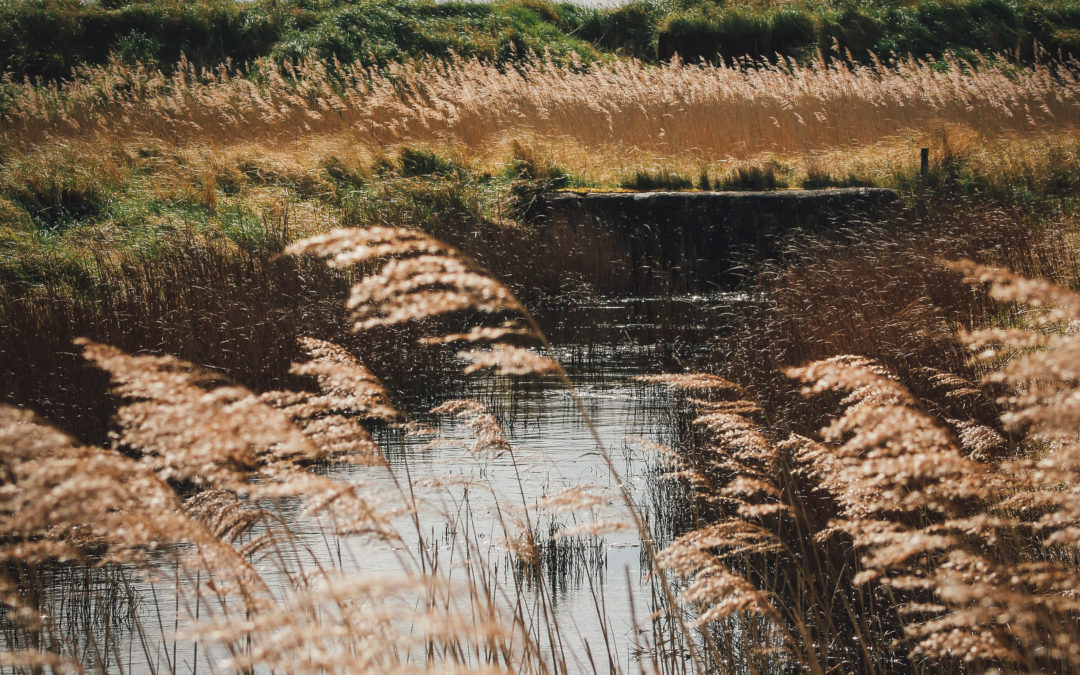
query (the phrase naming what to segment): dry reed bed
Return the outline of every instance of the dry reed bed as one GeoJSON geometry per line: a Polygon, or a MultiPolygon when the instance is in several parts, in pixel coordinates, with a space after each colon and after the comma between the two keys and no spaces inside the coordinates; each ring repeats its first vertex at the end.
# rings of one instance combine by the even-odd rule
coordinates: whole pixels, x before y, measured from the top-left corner
{"type": "MultiPolygon", "coordinates": [[[[1080,605],[1076,601],[1077,567],[1077,410],[1080,295],[1052,284],[966,261],[950,266],[973,282],[986,285],[995,301],[1024,304],[1032,311],[1024,327],[964,332],[960,338],[989,369],[985,383],[1006,386],[1001,421],[1013,440],[975,418],[949,419],[932,400],[916,396],[880,363],[860,356],[836,356],[787,370],[787,376],[803,385],[803,396],[828,399],[814,438],[794,433],[785,438],[760,420],[761,408],[735,383],[682,376],[666,380],[689,394],[698,445],[676,459],[679,472],[714,516],[708,524],[680,538],[664,553],[661,564],[695,579],[682,596],[701,607],[700,624],[756,614],[774,625],[785,647],[779,650],[758,649],[749,655],[758,668],[772,669],[792,660],[811,671],[889,672],[899,667],[929,672],[1074,672],[1080,665],[1080,605]]],[[[974,381],[937,370],[937,401],[977,403],[987,393],[974,381]]]]}
{"type": "Polygon", "coordinates": [[[616,146],[658,154],[743,158],[765,152],[779,153],[867,144],[907,130],[961,124],[988,136],[1076,126],[1079,84],[1071,65],[1042,64],[1026,70],[984,62],[969,65],[948,57],[941,62],[910,60],[872,67],[820,61],[808,64],[711,66],[670,63],[653,67],[629,60],[578,68],[560,68],[541,58],[505,71],[475,60],[399,65],[378,72],[347,64],[328,65],[312,59],[283,72],[266,62],[255,63],[246,74],[179,67],[171,77],[141,66],[110,65],[83,69],[69,82],[38,85],[9,83],[2,128],[5,145],[24,147],[48,138],[91,134],[113,139],[146,134],[169,140],[195,139],[227,144],[236,140],[295,139],[315,133],[350,131],[360,140],[376,146],[406,142],[449,142],[481,155],[514,135],[558,139],[592,148],[616,146]]]}
{"type": "MultiPolygon", "coordinates": [[[[756,264],[746,287],[747,297],[734,308],[727,331],[713,340],[709,368],[753,391],[773,424],[805,435],[815,431],[823,410],[818,402],[801,397],[800,388],[783,374],[786,369],[840,354],[856,354],[873,359],[899,376],[904,385],[929,401],[938,397],[928,369],[951,372],[968,379],[977,379],[979,371],[955,337],[956,330],[973,330],[989,317],[1000,317],[1002,311],[983,294],[962,286],[940,261],[968,258],[1016,270],[1027,276],[1048,278],[1070,286],[1080,274],[1080,263],[1072,238],[1077,226],[1076,216],[1067,214],[1043,220],[1020,209],[936,202],[931,213],[912,212],[894,221],[874,224],[856,223],[826,235],[808,237],[795,233],[779,246],[780,260],[756,264]]],[[[991,405],[963,409],[962,415],[979,415],[983,422],[991,422],[1001,412],[991,405]]],[[[940,408],[950,409],[958,402],[938,401],[940,408]]]]}
{"type": "Polygon", "coordinates": [[[1071,220],[1038,234],[1018,211],[966,208],[897,230],[860,227],[825,240],[793,242],[785,263],[760,270],[745,304],[734,309],[732,330],[715,341],[714,376],[654,377],[684,392],[686,425],[672,473],[694,493],[700,525],[666,552],[662,563],[695,579],[683,598],[696,603],[719,644],[743,626],[761,636],[749,650],[726,644],[728,662],[773,672],[796,662],[812,672],[891,672],[901,669],[923,672],[1074,672],[1080,617],[1071,589],[1077,570],[1074,530],[1076,414],[1077,293],[969,262],[947,269],[942,260],[976,256],[1075,285],[1079,268],[1073,250],[1059,239],[1071,220]],[[988,321],[1010,326],[1008,330],[982,330],[988,321]],[[959,284],[958,270],[978,285],[959,284]]]}

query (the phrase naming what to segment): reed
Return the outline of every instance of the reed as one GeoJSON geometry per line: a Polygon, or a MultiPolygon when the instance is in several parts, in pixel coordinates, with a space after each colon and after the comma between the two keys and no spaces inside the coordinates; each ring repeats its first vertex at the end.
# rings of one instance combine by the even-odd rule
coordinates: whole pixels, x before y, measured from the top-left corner
{"type": "MultiPolygon", "coordinates": [[[[534,57],[511,69],[463,58],[371,69],[309,58],[282,69],[262,61],[244,72],[179,65],[169,73],[115,61],[58,84],[4,82],[0,176],[4,239],[32,252],[3,267],[0,432],[0,630],[6,642],[0,663],[28,671],[105,666],[117,648],[108,631],[125,611],[153,668],[177,673],[189,656],[240,672],[621,670],[609,632],[586,664],[569,661],[566,628],[555,619],[558,571],[605,565],[598,535],[636,530],[652,581],[654,616],[633,618],[644,671],[1070,671],[1078,668],[1076,586],[1077,321],[1074,186],[1077,84],[1070,64],[1012,65],[947,56],[935,61],[645,66],[633,60],[568,67],[534,57]],[[519,494],[495,496],[496,521],[515,574],[499,579],[475,530],[468,489],[452,475],[423,486],[409,476],[409,451],[379,445],[376,428],[462,448],[462,463],[507,462],[520,478],[527,462],[487,405],[458,396],[463,378],[481,373],[569,380],[526,306],[537,297],[646,286],[618,234],[555,223],[540,233],[529,225],[536,194],[577,179],[559,164],[568,157],[585,176],[595,159],[625,153],[641,185],[729,185],[776,187],[795,176],[856,182],[907,165],[875,157],[853,174],[832,158],[903,147],[939,128],[932,171],[896,222],[854,224],[823,237],[792,236],[776,261],[759,265],[713,346],[712,373],[655,376],[648,383],[675,388],[687,417],[682,445],[661,451],[688,500],[680,517],[693,525],[662,551],[610,454],[603,453],[623,519],[595,517],[598,496],[584,489],[549,495],[537,508],[519,494]],[[72,568],[112,580],[99,613],[75,613],[108,629],[78,638],[40,580],[72,568]],[[466,430],[464,442],[408,418],[396,401],[408,383],[425,394],[432,415],[466,430]],[[367,544],[387,546],[398,566],[387,579],[355,570],[367,544]],[[453,556],[442,559],[418,515],[426,508],[445,514],[453,556]],[[385,473],[381,489],[332,477],[326,467],[348,463],[385,473]],[[304,539],[284,525],[287,512],[316,520],[323,542],[304,539]],[[543,510],[576,514],[572,526],[544,528],[543,510]],[[179,620],[170,628],[160,616],[166,587],[179,620]],[[499,178],[487,171],[509,153],[514,163],[499,178]],[[136,221],[161,230],[132,243],[136,221]],[[552,248],[552,264],[537,265],[535,250],[552,248]],[[974,196],[950,206],[943,194],[974,196]]],[[[889,180],[910,188],[915,174],[907,169],[889,180]]],[[[596,621],[611,625],[597,593],[596,621]]],[[[662,289],[679,282],[652,271],[662,289]]]]}
{"type": "MultiPolygon", "coordinates": [[[[878,362],[856,356],[837,356],[786,371],[810,398],[832,392],[843,394],[816,441],[798,434],[778,439],[775,429],[756,420],[755,405],[738,399],[729,382],[706,384],[722,402],[694,399],[699,445],[678,464],[716,515],[711,523],[678,539],[664,554],[663,563],[697,580],[683,595],[701,606],[701,624],[753,613],[779,626],[783,645],[769,656],[821,672],[837,667],[868,672],[904,667],[954,673],[993,667],[1010,672],[1068,672],[1077,666],[1068,647],[1076,638],[1076,607],[1060,590],[1070,587],[1076,574],[1076,554],[1070,547],[1073,506],[1070,476],[1077,424],[1068,402],[1075,394],[1075,337],[1065,326],[1074,319],[1080,296],[1055,285],[965,261],[951,266],[988,287],[995,300],[1033,304],[1041,308],[1024,327],[975,331],[960,338],[992,366],[983,380],[1010,385],[1000,422],[1014,436],[1006,436],[975,417],[952,419],[943,414],[941,400],[971,400],[985,394],[976,382],[940,372],[938,399],[916,396],[878,362]]],[[[666,381],[700,391],[703,385],[685,378],[666,381]]]]}
{"type": "MultiPolygon", "coordinates": [[[[114,406],[109,434],[101,444],[81,444],[25,410],[4,406],[2,449],[7,486],[2,555],[10,590],[30,588],[38,571],[69,559],[108,570],[121,566],[148,578],[125,581],[127,603],[139,602],[130,585],[149,582],[155,590],[171,582],[181,628],[165,628],[157,598],[158,626],[135,621],[145,659],[177,672],[176,642],[228,669],[244,672],[259,668],[354,671],[400,669],[417,662],[421,668],[545,672],[567,669],[558,625],[551,617],[553,588],[542,577],[515,575],[510,586],[500,585],[486,566],[445,566],[426,544],[416,513],[426,507],[408,476],[389,473],[397,494],[373,494],[352,483],[325,476],[317,469],[328,461],[373,465],[391,471],[364,423],[396,423],[401,417],[388,390],[361,360],[334,342],[301,336],[289,374],[307,380],[265,379],[261,386],[306,383],[308,388],[279,388],[257,393],[224,375],[170,355],[134,354],[88,339],[76,339],[73,352],[105,374],[114,406]],[[325,535],[387,542],[396,551],[415,534],[421,550],[398,555],[399,570],[389,578],[328,568],[282,524],[278,511],[286,501],[302,501],[309,516],[325,522],[325,535]],[[284,593],[267,576],[267,569],[287,580],[284,593]],[[173,578],[162,578],[162,564],[174,568],[173,578]],[[529,614],[534,609],[546,618],[538,625],[529,614]]],[[[456,345],[468,371],[490,367],[505,375],[563,374],[558,364],[518,345],[543,341],[527,313],[509,291],[455,249],[415,230],[341,230],[292,244],[277,263],[291,268],[295,256],[327,255],[335,268],[359,270],[346,301],[340,294],[329,300],[348,310],[354,330],[369,335],[405,324],[435,330],[423,340],[433,346],[456,345]],[[489,316],[492,321],[463,332],[440,332],[438,320],[452,314],[489,316]]],[[[13,592],[4,597],[11,614],[36,618],[3,624],[8,641],[3,663],[20,669],[104,667],[112,642],[88,647],[70,639],[70,629],[43,613],[52,600],[13,592]]],[[[596,550],[595,536],[628,524],[599,520],[581,522],[570,544],[538,539],[529,511],[519,513],[503,498],[505,537],[513,551],[561,566],[565,551],[596,550]]],[[[449,400],[431,412],[458,416],[476,439],[466,448],[475,461],[484,462],[515,451],[495,417],[478,402],[449,400]]],[[[480,561],[489,554],[475,537],[454,541],[462,556],[480,561]]],[[[564,509],[589,508],[590,495],[565,493],[547,505],[564,509]]],[[[447,514],[448,521],[468,528],[470,515],[447,514]]],[[[405,433],[429,433],[408,424],[405,433]]]]}
{"type": "Polygon", "coordinates": [[[868,66],[830,62],[702,66],[673,62],[655,67],[623,60],[584,68],[565,68],[538,57],[509,71],[475,59],[396,66],[378,72],[356,64],[329,64],[311,57],[284,70],[256,64],[247,72],[200,70],[182,63],[171,76],[146,67],[120,64],[84,68],[73,81],[40,85],[9,83],[1,136],[6,146],[25,147],[43,139],[90,134],[114,140],[150,136],[171,142],[195,138],[224,143],[239,140],[276,140],[347,131],[361,142],[377,147],[400,143],[450,142],[482,155],[519,135],[555,139],[589,148],[612,146],[677,155],[740,159],[767,151],[778,153],[857,146],[913,129],[960,123],[986,136],[1076,127],[1076,79],[1069,65],[1042,64],[1020,70],[981,60],[966,62],[947,56],[939,61],[905,60],[868,66]]]}
{"type": "MultiPolygon", "coordinates": [[[[773,361],[814,404],[792,408],[762,381],[740,383],[711,374],[651,377],[686,393],[694,411],[692,445],[672,454],[705,522],[653,558],[666,622],[660,637],[694,646],[689,659],[670,661],[658,644],[659,669],[743,668],[888,670],[899,664],[961,672],[981,668],[1066,671],[1075,665],[1070,645],[1077,611],[1061,591],[1075,577],[1071,492],[1054,488],[1071,482],[1075,422],[1070,415],[1076,293],[967,262],[957,268],[990,288],[990,295],[969,294],[947,273],[927,275],[938,264],[931,251],[957,252],[1010,238],[1007,214],[987,212],[985,227],[956,222],[956,232],[941,231],[942,219],[896,240],[896,231],[867,231],[793,249],[788,267],[761,274],[759,291],[776,277],[772,298],[794,303],[815,286],[784,283],[785,276],[828,266],[833,277],[863,280],[868,296],[853,298],[872,313],[851,327],[851,342],[825,341],[799,331],[809,349],[785,354],[798,368],[773,361]],[[977,370],[949,345],[953,317],[966,313],[975,329],[993,298],[1048,307],[1026,319],[1032,328],[974,332],[963,338],[994,365],[1013,359],[1003,370],[977,370]],[[844,347],[875,347],[879,359],[825,355],[844,347]],[[680,606],[691,612],[702,634],[682,623],[680,606]],[[819,433],[815,430],[837,405],[842,412],[819,433]],[[904,334],[886,343],[873,330],[904,334]],[[879,253],[890,236],[894,243],[887,261],[879,253]],[[784,426],[810,429],[783,437],[784,426]],[[899,376],[885,362],[907,365],[899,376]]],[[[303,337],[288,354],[290,375],[309,379],[307,388],[285,388],[289,378],[263,380],[264,394],[176,357],[133,354],[97,342],[79,341],[83,357],[105,373],[116,404],[108,445],[79,443],[24,411],[6,407],[3,444],[11,505],[3,555],[16,580],[56,559],[147,565],[155,548],[175,546],[177,590],[194,622],[180,637],[228,656],[228,668],[386,669],[417,660],[426,667],[477,667],[545,672],[567,668],[549,612],[554,583],[535,570],[569,565],[592,545],[573,539],[642,524],[634,509],[625,523],[594,520],[542,539],[528,511],[516,513],[504,502],[506,540],[525,571],[507,588],[476,567],[462,578],[422,551],[400,557],[403,576],[383,580],[296,564],[311,555],[280,526],[273,504],[297,499],[332,532],[401,543],[421,504],[406,476],[391,500],[310,470],[329,459],[386,466],[364,423],[399,419],[390,394],[361,359],[331,341],[303,337]],[[271,564],[291,580],[293,591],[275,594],[253,561],[271,564]],[[530,606],[549,618],[537,625],[518,612],[530,606]],[[400,634],[401,622],[422,623],[423,631],[400,634]]],[[[321,255],[340,271],[326,278],[343,288],[331,301],[348,312],[335,320],[365,334],[409,325],[434,347],[455,346],[468,371],[489,367],[509,376],[560,374],[559,365],[521,346],[544,341],[515,296],[455,248],[414,230],[375,228],[335,231],[292,244],[277,264],[297,275],[293,256],[321,255]],[[454,315],[472,315],[471,328],[445,330],[454,315]]],[[[58,638],[61,629],[47,621],[5,627],[16,639],[6,662],[32,668],[95,656],[58,638]]],[[[478,463],[514,453],[513,445],[488,409],[473,401],[449,401],[433,412],[458,416],[474,439],[465,450],[478,463]]],[[[1010,250],[1013,262],[1067,274],[1063,261],[1044,250],[1010,250]]],[[[551,496],[542,506],[557,510],[591,509],[595,495],[573,491],[551,496]]],[[[819,335],[829,335],[827,307],[814,314],[819,335]]],[[[464,538],[461,552],[482,557],[477,541],[464,538]]],[[[25,601],[11,597],[8,606],[27,613],[25,601]]],[[[845,302],[851,292],[816,295],[845,302]]]]}
{"type": "Polygon", "coordinates": [[[692,580],[681,599],[697,606],[698,622],[719,639],[759,631],[731,665],[769,671],[797,667],[809,670],[971,672],[994,668],[1006,672],[1068,672],[1075,667],[1067,650],[1049,646],[1075,640],[1076,614],[1058,591],[1076,573],[1076,554],[1064,544],[1069,521],[1067,459],[1077,430],[1069,404],[1076,384],[1072,367],[1075,291],[968,261],[947,266],[941,260],[975,255],[1076,286],[1077,264],[1071,248],[1057,238],[1073,229],[1069,215],[1041,233],[1015,211],[966,211],[959,220],[943,212],[882,229],[868,228],[792,243],[783,264],[762,270],[745,285],[749,295],[732,309],[731,334],[716,339],[712,373],[650,377],[679,391],[686,428],[671,461],[671,474],[697,503],[697,524],[661,555],[662,564],[692,580]],[[969,290],[957,280],[957,270],[979,285],[969,290]],[[1000,611],[1014,599],[1019,613],[1000,611]]]}

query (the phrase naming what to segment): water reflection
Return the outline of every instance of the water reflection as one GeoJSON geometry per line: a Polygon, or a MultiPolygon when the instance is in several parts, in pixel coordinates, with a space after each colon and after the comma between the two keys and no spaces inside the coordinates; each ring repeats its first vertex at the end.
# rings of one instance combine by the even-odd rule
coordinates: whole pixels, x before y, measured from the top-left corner
{"type": "MultiPolygon", "coordinates": [[[[481,402],[497,417],[514,450],[495,454],[471,452],[472,432],[452,416],[430,414],[429,396],[418,394],[404,403],[414,419],[435,433],[408,434],[391,427],[376,430],[390,467],[346,466],[328,468],[329,475],[356,485],[361,492],[390,509],[405,489],[416,496],[416,513],[400,510],[391,523],[403,537],[393,544],[367,536],[332,537],[329,523],[305,514],[301,501],[282,499],[268,506],[289,529],[298,553],[293,557],[258,560],[255,566],[282,597],[294,588],[294,575],[318,568],[394,576],[420,560],[460,564],[464,557],[484,567],[484,575],[505,588],[524,588],[512,601],[538,597],[532,591],[541,590],[560,629],[544,648],[563,654],[571,670],[591,670],[596,658],[627,670],[637,670],[644,637],[638,632],[656,608],[655,592],[646,572],[641,539],[623,502],[623,489],[647,523],[651,537],[661,546],[682,528],[678,485],[656,479],[664,468],[650,444],[674,444],[677,432],[670,419],[671,401],[665,390],[635,381],[635,375],[672,369],[690,361],[723,326],[724,308],[739,298],[730,294],[668,298],[620,298],[552,307],[537,313],[573,383],[573,392],[556,379],[475,378],[468,381],[461,396],[481,402]],[[541,505],[546,498],[576,490],[595,499],[588,509],[563,512],[541,505]],[[537,542],[536,561],[523,559],[513,548],[530,532],[537,542]],[[624,528],[592,537],[588,529],[598,523],[622,523],[624,528]]],[[[75,572],[57,577],[54,596],[42,603],[60,612],[109,598],[92,589],[112,583],[111,612],[61,618],[81,658],[88,663],[106,663],[108,672],[190,671],[224,656],[173,636],[190,628],[199,605],[141,577],[109,568],[84,572],[83,588],[74,588],[75,572]],[[105,659],[94,638],[103,645],[115,645],[105,659]]],[[[159,571],[163,581],[172,581],[177,569],[165,562],[159,571]]]]}

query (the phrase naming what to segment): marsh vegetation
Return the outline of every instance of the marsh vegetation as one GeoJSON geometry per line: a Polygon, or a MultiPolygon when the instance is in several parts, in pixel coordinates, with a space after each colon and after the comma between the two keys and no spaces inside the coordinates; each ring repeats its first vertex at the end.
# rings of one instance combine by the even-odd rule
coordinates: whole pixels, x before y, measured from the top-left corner
{"type": "Polygon", "coordinates": [[[0,95],[0,666],[18,672],[838,672],[1073,672],[1080,668],[1078,451],[1080,85],[1073,53],[1073,3],[812,3],[635,3],[609,10],[540,3],[396,3],[9,3],[0,10],[0,36],[9,70],[0,95]],[[893,214],[774,234],[768,252],[723,260],[725,287],[653,254],[605,223],[568,223],[543,212],[543,195],[557,189],[711,190],[890,186],[902,198],[893,214]],[[676,34],[709,53],[682,60],[661,54],[676,34]],[[964,30],[992,14],[993,30],[964,30]],[[88,26],[109,38],[91,45],[88,26]]]}

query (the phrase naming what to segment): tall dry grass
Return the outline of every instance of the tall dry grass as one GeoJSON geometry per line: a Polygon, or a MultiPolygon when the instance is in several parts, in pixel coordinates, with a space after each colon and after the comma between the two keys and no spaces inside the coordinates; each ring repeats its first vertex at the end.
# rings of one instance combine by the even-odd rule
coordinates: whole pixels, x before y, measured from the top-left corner
{"type": "Polygon", "coordinates": [[[731,158],[868,144],[908,130],[960,124],[987,136],[1075,127],[1077,119],[1075,68],[1051,63],[1022,69],[985,61],[967,63],[948,57],[941,61],[912,60],[866,66],[820,61],[807,64],[704,66],[673,63],[650,67],[631,60],[566,69],[538,57],[512,70],[468,59],[394,66],[378,71],[312,59],[284,70],[259,61],[244,71],[198,71],[182,64],[169,76],[145,67],[116,64],[82,69],[70,83],[10,83],[2,117],[2,139],[8,147],[24,147],[46,138],[97,135],[112,139],[146,135],[173,141],[197,138],[224,144],[241,139],[297,139],[320,133],[349,131],[359,141],[377,146],[407,142],[437,142],[462,146],[481,156],[515,137],[528,136],[596,149],[613,146],[665,155],[731,158]]]}
{"type": "Polygon", "coordinates": [[[988,672],[1073,672],[1078,625],[1071,590],[1078,565],[1070,543],[1075,478],[1067,475],[1079,427],[1071,410],[1076,392],[1074,290],[968,262],[948,267],[942,261],[972,255],[1075,286],[1079,269],[1073,248],[1060,238],[1074,229],[1069,215],[1042,232],[1020,211],[966,208],[958,212],[927,215],[894,228],[861,227],[792,243],[782,264],[766,264],[747,285],[748,296],[731,310],[731,333],[714,339],[713,375],[657,378],[682,392],[685,439],[672,456],[673,475],[693,496],[697,526],[661,555],[662,564],[692,580],[682,599],[698,605],[698,623],[721,639],[735,640],[732,663],[772,672],[796,666],[815,672],[988,672]],[[749,633],[755,637],[741,645],[732,636],[749,633]],[[961,284],[957,271],[979,284],[961,284]]]}
{"type": "MultiPolygon", "coordinates": [[[[730,382],[671,382],[699,393],[692,405],[698,446],[678,464],[716,516],[710,523],[680,538],[664,554],[662,563],[696,580],[683,595],[701,606],[700,624],[756,614],[778,627],[781,646],[750,655],[766,668],[793,661],[813,671],[892,672],[899,668],[930,672],[1073,672],[1077,667],[1078,609],[1073,594],[1077,578],[1074,454],[1080,421],[1075,414],[1078,294],[1046,282],[965,261],[951,266],[972,281],[987,285],[994,300],[1025,304],[1033,310],[1022,327],[967,332],[960,337],[988,367],[983,381],[1003,385],[1001,424],[1011,439],[973,416],[948,420],[929,399],[917,397],[879,362],[856,356],[836,356],[786,371],[808,397],[831,396],[817,440],[798,434],[781,437],[758,417],[761,410],[730,382]]],[[[986,395],[977,382],[938,371],[939,399],[970,400],[986,395]]]]}

